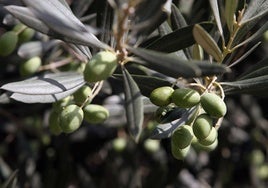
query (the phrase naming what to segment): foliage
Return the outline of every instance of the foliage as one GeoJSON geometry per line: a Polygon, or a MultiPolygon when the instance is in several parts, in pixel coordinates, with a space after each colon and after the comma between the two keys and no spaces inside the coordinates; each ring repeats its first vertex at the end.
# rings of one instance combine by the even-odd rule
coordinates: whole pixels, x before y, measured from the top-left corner
{"type": "MultiPolygon", "coordinates": [[[[0,114],[4,115],[3,123],[16,119],[16,112],[20,115],[18,119],[23,119],[40,128],[29,127],[19,129],[34,129],[39,138],[46,149],[46,156],[56,163],[55,150],[48,147],[54,142],[62,144],[65,148],[56,147],[61,149],[60,155],[68,152],[68,142],[73,139],[73,145],[79,145],[79,139],[90,140],[89,135],[104,134],[102,141],[89,147],[103,148],[104,154],[98,153],[102,161],[109,155],[105,168],[115,169],[123,164],[112,164],[111,159],[118,158],[124,160],[127,156],[131,162],[129,173],[133,176],[124,182],[119,179],[115,187],[149,187],[153,182],[149,179],[142,179],[145,175],[135,166],[141,145],[148,140],[155,139],[148,145],[142,145],[143,150],[155,144],[157,152],[152,148],[146,149],[153,161],[161,163],[161,167],[156,167],[156,173],[151,173],[152,176],[164,170],[169,160],[166,158],[177,152],[176,145],[166,146],[167,154],[163,157],[163,145],[160,150],[159,142],[170,142],[170,137],[183,125],[193,125],[197,117],[204,113],[203,104],[197,101],[191,106],[176,106],[177,102],[171,101],[164,105],[158,117],[154,117],[158,107],[150,101],[150,93],[159,87],[188,88],[202,96],[208,93],[215,95],[215,100],[220,100],[218,108],[227,104],[227,116],[212,117],[213,129],[221,139],[221,129],[232,115],[232,101],[240,94],[246,94],[266,98],[268,91],[267,57],[262,57],[254,65],[246,63],[257,48],[264,48],[260,41],[267,30],[268,2],[264,0],[238,1],[221,1],[211,0],[207,2],[166,0],[143,0],[139,1],[131,0],[70,1],[69,5],[65,0],[36,0],[4,1],[0,2],[0,11],[3,22],[0,33],[13,32],[18,39],[7,55],[0,57],[0,61],[7,62],[2,67],[0,103],[8,108],[0,108],[0,114]],[[97,125],[79,119],[79,129],[68,135],[64,133],[54,136],[49,124],[49,113],[61,114],[67,107],[75,104],[81,114],[87,105],[101,105],[107,109],[108,118],[97,125]],[[97,59],[90,72],[100,69],[98,65],[104,66],[104,75],[91,82],[85,77],[92,59],[97,59]],[[84,86],[91,87],[90,92],[79,104],[74,100],[75,92],[84,86]],[[100,53],[109,52],[115,57],[110,68],[107,64],[108,60],[102,60],[100,53]],[[25,62],[38,58],[38,65],[25,66],[25,62]],[[14,109],[14,105],[24,109],[25,114],[14,109]],[[207,10],[196,14],[194,10],[207,10]],[[36,111],[26,110],[37,107],[36,111]],[[120,138],[118,143],[111,140],[120,138]],[[121,158],[115,151],[122,153],[121,158]],[[240,70],[240,66],[249,68],[240,70]]],[[[82,187],[95,186],[105,187],[113,179],[113,175],[104,183],[93,182],[84,167],[84,162],[75,166],[77,173],[72,173],[71,166],[60,166],[60,170],[67,171],[74,182],[69,182],[67,177],[60,180],[53,179],[53,173],[58,173],[54,168],[47,169],[42,176],[49,175],[48,179],[43,180],[45,187],[63,187],[72,183],[82,187]],[[80,175],[84,175],[87,180],[83,181],[80,175]]],[[[193,156],[192,152],[198,154],[200,150],[212,150],[191,138],[183,157],[174,157],[181,159],[193,156]]],[[[15,171],[5,176],[7,186],[11,186],[19,172],[15,171]]],[[[218,143],[220,148],[226,141],[217,138],[213,140],[213,150],[218,143]]],[[[213,111],[208,97],[206,109],[213,111]]],[[[91,163],[98,167],[98,160],[91,163]]],[[[57,156],[59,161],[65,156],[57,156]]],[[[60,119],[53,122],[61,124],[60,119]]],[[[71,159],[64,159],[65,163],[71,159]]],[[[78,159],[81,154],[76,154],[78,159]]],[[[164,186],[163,182],[158,187],[164,186]]],[[[25,139],[18,137],[20,141],[25,139]]]]}

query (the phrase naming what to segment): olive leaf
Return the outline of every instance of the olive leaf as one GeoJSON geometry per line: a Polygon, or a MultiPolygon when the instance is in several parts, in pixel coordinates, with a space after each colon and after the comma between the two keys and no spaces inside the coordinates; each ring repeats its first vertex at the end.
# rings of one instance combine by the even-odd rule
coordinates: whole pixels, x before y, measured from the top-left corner
{"type": "Polygon", "coordinates": [[[78,89],[84,85],[85,83],[83,76],[78,73],[74,72],[63,72],[59,73],[51,73],[35,77],[21,81],[16,82],[12,82],[4,85],[0,88],[12,92],[11,97],[16,100],[27,103],[49,103],[54,102],[74,93],[78,89]]]}
{"type": "Polygon", "coordinates": [[[231,0],[226,0],[225,3],[224,14],[225,12],[225,18],[228,28],[230,32],[234,32],[233,31],[234,18],[238,3],[238,0],[234,0],[230,1],[231,0]]]}
{"type": "Polygon", "coordinates": [[[223,73],[228,71],[230,70],[223,65],[222,65],[215,63],[211,63],[207,61],[188,61],[180,59],[176,56],[171,54],[167,54],[150,50],[140,48],[136,48],[128,47],[128,50],[143,60],[137,59],[138,58],[133,58],[133,62],[134,61],[143,65],[153,70],[158,71],[158,72],[174,78],[177,78],[181,76],[187,78],[192,77],[196,77],[223,73]]]}
{"type": "Polygon", "coordinates": [[[153,131],[150,137],[153,139],[162,139],[170,137],[175,130],[180,126],[186,123],[191,117],[195,112],[196,108],[191,108],[185,111],[182,110],[180,115],[178,115],[177,120],[175,120],[171,122],[157,125],[155,129],[153,131]]]}
{"type": "Polygon", "coordinates": [[[244,14],[240,23],[242,25],[246,23],[251,22],[257,19],[259,19],[264,16],[268,14],[268,1],[266,0],[253,0],[255,1],[250,1],[250,3],[244,14]]]}
{"type": "Polygon", "coordinates": [[[222,60],[222,53],[218,46],[211,36],[198,24],[196,24],[193,29],[193,35],[195,40],[199,45],[203,47],[205,51],[213,57],[217,62],[221,62],[222,60]]]}
{"type": "Polygon", "coordinates": [[[101,48],[105,49],[109,49],[109,46],[99,41],[96,36],[89,32],[79,19],[70,11],[70,9],[65,6],[61,2],[52,0],[42,1],[44,0],[34,0],[36,1],[28,0],[23,0],[24,3],[30,8],[31,12],[53,31],[59,35],[61,35],[68,39],[74,43],[80,44],[88,46],[101,48]]]}
{"type": "Polygon", "coordinates": [[[224,90],[227,95],[234,94],[242,93],[245,94],[250,94],[263,97],[267,97],[268,95],[268,75],[262,75],[264,76],[259,76],[257,77],[239,80],[231,82],[221,82],[222,87],[223,85],[224,90]]]}
{"type": "Polygon", "coordinates": [[[124,83],[126,113],[127,117],[127,122],[129,132],[136,142],[138,142],[142,130],[142,126],[144,117],[143,99],[139,88],[134,80],[127,70],[122,66],[123,79],[124,83]]]}
{"type": "Polygon", "coordinates": [[[220,18],[220,14],[218,5],[218,1],[216,0],[209,0],[210,5],[212,9],[213,14],[215,18],[216,24],[220,33],[221,37],[223,35],[223,31],[221,22],[220,18]]]}
{"type": "Polygon", "coordinates": [[[177,29],[179,29],[187,26],[186,20],[185,19],[180,11],[176,5],[172,4],[171,9],[171,16],[170,16],[172,28],[176,30],[177,29]]]}
{"type": "MultiPolygon", "coordinates": [[[[189,47],[195,43],[195,39],[192,32],[194,27],[194,25],[190,25],[176,30],[170,33],[165,35],[147,46],[148,49],[156,50],[157,51],[166,52],[168,53],[173,52],[184,49],[189,47]]],[[[207,30],[209,30],[212,28],[213,24],[211,23],[201,23],[199,24],[207,30]]]]}

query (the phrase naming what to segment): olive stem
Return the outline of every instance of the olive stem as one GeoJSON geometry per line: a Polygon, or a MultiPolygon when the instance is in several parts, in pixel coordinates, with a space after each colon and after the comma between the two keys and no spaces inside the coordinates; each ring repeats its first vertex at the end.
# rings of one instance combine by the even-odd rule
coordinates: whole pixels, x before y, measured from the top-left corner
{"type": "Polygon", "coordinates": [[[222,117],[218,119],[215,125],[215,129],[218,130],[220,127],[223,121],[223,117],[222,117]]]}
{"type": "Polygon", "coordinates": [[[52,62],[46,65],[41,66],[39,69],[39,71],[48,70],[55,69],[59,67],[63,66],[70,63],[73,59],[71,58],[67,58],[59,61],[53,62],[52,62]]]}
{"type": "Polygon", "coordinates": [[[103,85],[103,81],[98,81],[100,82],[97,82],[94,86],[92,90],[92,95],[89,95],[80,107],[81,108],[82,108],[86,105],[89,100],[93,100],[93,99],[100,91],[103,85]]]}

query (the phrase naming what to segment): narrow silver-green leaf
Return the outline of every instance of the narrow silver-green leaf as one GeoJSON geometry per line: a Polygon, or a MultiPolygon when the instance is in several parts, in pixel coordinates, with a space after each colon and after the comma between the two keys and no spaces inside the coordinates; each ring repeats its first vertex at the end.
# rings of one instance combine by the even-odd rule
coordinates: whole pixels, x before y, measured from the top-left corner
{"type": "Polygon", "coordinates": [[[95,36],[87,30],[85,26],[81,23],[79,19],[74,16],[70,9],[63,5],[61,2],[53,0],[45,0],[47,1],[39,0],[22,0],[28,7],[30,7],[33,14],[37,16],[43,22],[52,30],[60,35],[62,35],[69,39],[78,44],[86,45],[100,48],[107,49],[110,47],[98,40],[96,36],[95,36]]]}
{"type": "Polygon", "coordinates": [[[153,70],[158,71],[158,72],[174,78],[182,77],[189,78],[195,77],[212,75],[219,74],[226,72],[229,70],[226,66],[216,63],[212,63],[208,61],[189,61],[180,59],[176,56],[173,54],[167,54],[150,50],[138,48],[134,48],[128,47],[129,51],[130,51],[141,59],[134,58],[133,61],[134,61],[143,65],[153,70]]]}
{"type": "Polygon", "coordinates": [[[254,1],[250,1],[250,3],[244,14],[240,23],[242,25],[248,22],[250,22],[256,19],[258,19],[268,14],[268,1],[266,0],[252,0],[254,1]]]}
{"type": "Polygon", "coordinates": [[[143,100],[142,97],[140,90],[138,86],[132,77],[126,69],[122,66],[123,79],[124,83],[125,99],[126,112],[129,132],[136,142],[138,142],[142,129],[142,127],[144,116],[143,100]]]}
{"type": "Polygon", "coordinates": [[[178,29],[184,27],[188,26],[187,25],[186,21],[179,9],[173,4],[172,3],[171,10],[171,18],[170,16],[171,22],[173,29],[178,29]]]}
{"type": "Polygon", "coordinates": [[[222,60],[222,53],[215,41],[213,39],[206,30],[202,28],[199,24],[196,24],[193,28],[193,35],[196,42],[201,46],[202,46],[205,51],[214,58],[217,62],[221,62],[222,60]]]}
{"type": "Polygon", "coordinates": [[[212,11],[215,18],[216,24],[220,33],[221,37],[223,35],[223,31],[221,22],[220,18],[220,14],[218,5],[218,1],[216,0],[209,0],[211,8],[212,8],[212,11]]]}
{"type": "Polygon", "coordinates": [[[268,59],[267,57],[265,58],[252,66],[246,71],[238,78],[240,80],[245,79],[252,78],[265,75],[268,75],[268,59]]]}
{"type": "Polygon", "coordinates": [[[153,131],[151,135],[151,138],[154,139],[162,139],[170,137],[175,130],[180,126],[184,124],[190,119],[191,115],[195,113],[196,108],[193,108],[189,109],[184,112],[179,117],[178,115],[178,119],[171,122],[157,125],[155,129],[153,131]]]}
{"type": "Polygon", "coordinates": [[[21,81],[8,83],[2,86],[1,89],[17,93],[33,95],[40,95],[61,93],[62,92],[67,91],[80,85],[85,83],[84,79],[82,75],[76,72],[63,72],[59,73],[51,73],[35,77],[21,81]]]}
{"type": "Polygon", "coordinates": [[[242,46],[252,41],[262,37],[264,33],[268,30],[268,22],[267,22],[262,26],[260,27],[262,28],[260,28],[252,35],[245,40],[234,47],[235,48],[241,47],[242,46]]]}
{"type": "MultiPolygon", "coordinates": [[[[190,25],[176,30],[166,35],[165,35],[149,45],[149,46],[146,48],[158,51],[165,52],[169,53],[184,49],[189,47],[195,43],[195,39],[192,32],[194,27],[194,25],[190,25]]],[[[213,24],[211,23],[200,23],[201,26],[208,30],[209,30],[212,28],[213,24]]]]}
{"type": "Polygon", "coordinates": [[[226,94],[238,94],[236,93],[243,94],[250,94],[258,96],[267,97],[268,95],[268,75],[263,75],[265,76],[262,76],[251,78],[240,80],[232,82],[222,82],[221,84],[223,87],[226,94]]]}
{"type": "Polygon", "coordinates": [[[72,94],[84,85],[84,83],[81,83],[72,88],[58,93],[50,94],[31,94],[17,93],[13,93],[10,97],[15,100],[26,103],[52,103],[60,100],[72,94]]]}
{"type": "Polygon", "coordinates": [[[230,32],[234,31],[233,30],[234,20],[235,13],[237,8],[238,2],[238,0],[225,0],[225,7],[224,11],[225,15],[225,19],[227,24],[227,26],[230,32]]]}

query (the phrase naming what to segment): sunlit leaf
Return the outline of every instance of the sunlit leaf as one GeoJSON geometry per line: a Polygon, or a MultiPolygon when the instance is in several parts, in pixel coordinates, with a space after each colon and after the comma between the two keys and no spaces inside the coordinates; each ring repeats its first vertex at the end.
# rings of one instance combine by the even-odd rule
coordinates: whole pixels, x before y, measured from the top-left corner
{"type": "Polygon", "coordinates": [[[156,127],[153,131],[151,135],[151,138],[156,139],[162,139],[170,137],[175,130],[180,126],[186,123],[190,118],[193,113],[194,115],[195,109],[196,108],[192,108],[187,110],[186,111],[182,113],[184,114],[179,115],[177,120],[175,120],[171,122],[157,125],[156,127]]]}
{"type": "Polygon", "coordinates": [[[212,8],[212,11],[215,18],[216,24],[220,33],[221,37],[223,35],[223,31],[221,22],[220,18],[220,14],[218,5],[218,1],[216,0],[209,0],[211,8],[212,8]]]}
{"type": "Polygon", "coordinates": [[[143,120],[144,116],[143,111],[144,111],[143,106],[143,101],[142,96],[140,90],[135,82],[132,77],[124,67],[122,67],[123,78],[124,84],[126,113],[127,117],[127,124],[130,135],[133,137],[136,142],[138,142],[142,129],[143,120]]]}
{"type": "Polygon", "coordinates": [[[106,49],[110,48],[105,44],[99,41],[96,36],[89,32],[84,25],[80,22],[78,18],[76,18],[69,8],[68,8],[58,1],[50,0],[42,1],[44,0],[34,0],[36,1],[28,0],[23,0],[23,1],[40,20],[45,23],[48,27],[59,35],[62,35],[71,40],[75,43],[85,45],[106,49]]]}
{"type": "Polygon", "coordinates": [[[196,42],[201,46],[202,46],[205,51],[213,57],[214,57],[217,62],[221,62],[222,60],[222,53],[218,46],[211,36],[198,24],[196,24],[193,29],[193,35],[196,42]]]}
{"type": "Polygon", "coordinates": [[[8,83],[2,86],[1,89],[17,93],[33,95],[39,95],[54,94],[63,92],[74,88],[80,85],[85,83],[83,76],[81,74],[74,72],[63,72],[59,73],[51,73],[35,77],[21,81],[8,83]]]}
{"type": "Polygon", "coordinates": [[[234,18],[238,3],[238,0],[225,0],[225,10],[224,8],[225,12],[224,11],[225,15],[225,19],[229,30],[231,33],[233,30],[234,18]]]}

